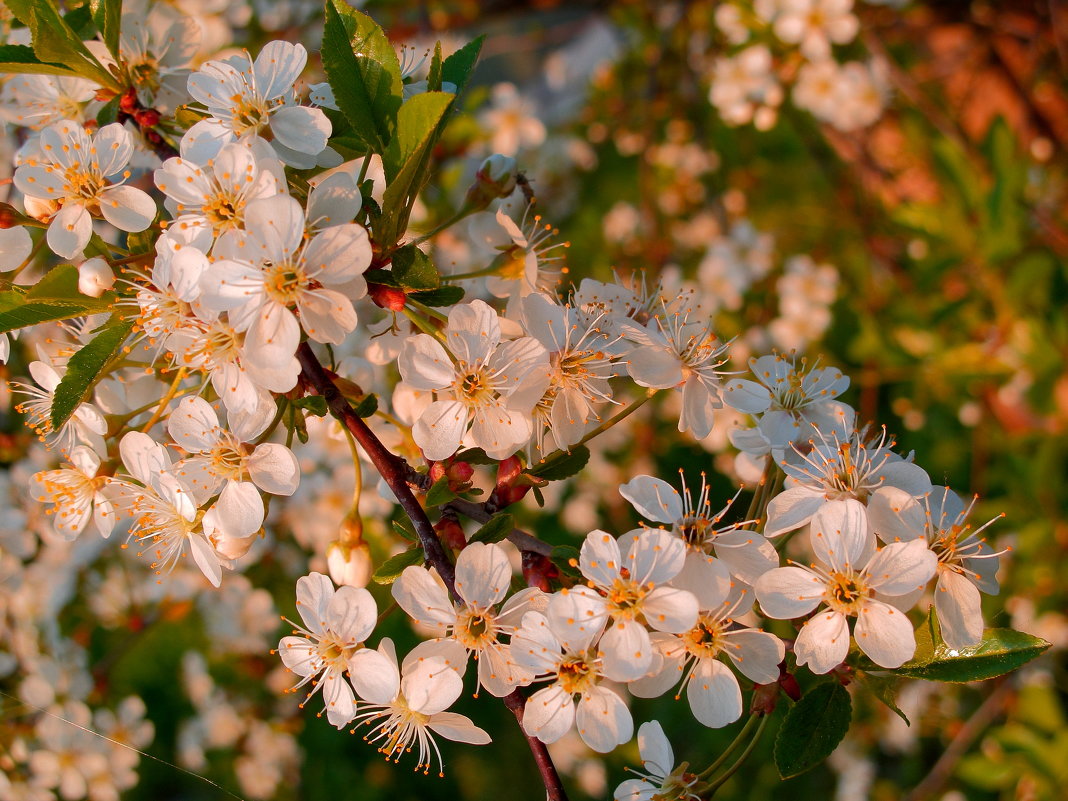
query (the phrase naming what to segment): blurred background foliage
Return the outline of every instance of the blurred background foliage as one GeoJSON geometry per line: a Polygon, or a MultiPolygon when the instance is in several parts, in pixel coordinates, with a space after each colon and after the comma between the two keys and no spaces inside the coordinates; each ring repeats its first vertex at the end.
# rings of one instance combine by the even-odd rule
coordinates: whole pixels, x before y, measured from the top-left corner
{"type": "MultiPolygon", "coordinates": [[[[977,685],[908,685],[900,698],[912,727],[862,693],[849,737],[828,764],[789,782],[779,782],[766,737],[747,766],[716,795],[724,800],[828,797],[886,799],[1061,799],[1068,779],[1066,568],[1068,482],[1068,160],[1068,13],[1060,3],[942,1],[889,6],[857,4],[861,34],[840,56],[878,59],[886,73],[888,105],[874,124],[843,132],[786,102],[769,130],[726,125],[708,97],[711,60],[737,49],[715,24],[716,0],[671,3],[549,0],[464,2],[387,0],[363,6],[396,39],[423,48],[436,37],[456,44],[486,33],[484,56],[465,101],[472,114],[456,121],[439,149],[440,169],[427,194],[423,226],[447,218],[490,142],[510,131],[541,211],[565,240],[570,281],[643,271],[647,279],[700,276],[711,245],[742,225],[771,238],[768,258],[776,265],[746,282],[737,303],[726,298],[716,313],[718,329],[743,358],[783,341],[766,333],[781,312],[783,261],[795,253],[834,267],[829,325],[801,347],[853,377],[847,397],[863,420],[886,426],[936,481],[980,495],[975,521],[1006,513],[994,537],[1014,550],[1001,569],[1002,595],[989,601],[987,623],[1026,630],[1055,643],[1051,652],[1018,675],[977,685]],[[486,117],[496,85],[513,82],[529,106],[511,106],[513,119],[486,117]],[[545,130],[522,141],[523,119],[541,120],[545,130]]],[[[180,722],[211,711],[195,707],[178,685],[188,651],[203,652],[216,689],[240,714],[267,719],[283,706],[291,711],[278,725],[297,737],[303,762],[279,754],[277,799],[540,799],[545,795],[514,723],[500,704],[468,698],[458,707],[494,734],[494,745],[482,749],[445,744],[446,778],[413,776],[409,765],[387,766],[362,741],[292,709],[297,701],[266,680],[277,659],[265,652],[235,656],[206,628],[197,603],[150,600],[104,625],[85,609],[64,609],[62,631],[88,647],[98,696],[142,695],[156,727],[150,754],[176,763],[180,722]]],[[[524,512],[524,523],[552,542],[577,542],[588,507],[621,532],[638,521],[614,491],[628,475],[732,470],[724,440],[694,445],[678,437],[669,415],[651,413],[604,447],[614,472],[587,471],[580,488],[567,489],[562,513],[524,512]]],[[[218,787],[157,761],[143,760],[140,784],[123,796],[132,801],[227,798],[238,785],[236,751],[219,747],[196,769],[218,787]]],[[[661,719],[681,761],[709,762],[737,730],[708,731],[669,697],[633,703],[635,721],[661,719]]],[[[606,797],[638,758],[634,743],[603,760],[574,741],[555,749],[575,798],[606,797]]],[[[293,615],[292,588],[306,557],[289,545],[247,571],[253,586],[269,588],[282,614],[293,615]]],[[[315,41],[318,9],[294,1],[282,25],[248,28],[250,50],[269,38],[315,41]]],[[[9,462],[26,449],[25,436],[9,418],[3,445],[9,462]]],[[[393,615],[382,629],[404,648],[415,641],[405,622],[393,615]]],[[[462,250],[463,230],[438,239],[437,259],[462,250]]],[[[721,499],[733,493],[729,477],[710,475],[721,499]]],[[[778,65],[789,73],[791,53],[777,52],[778,65]]],[[[389,588],[372,588],[384,608],[389,588]]]]}

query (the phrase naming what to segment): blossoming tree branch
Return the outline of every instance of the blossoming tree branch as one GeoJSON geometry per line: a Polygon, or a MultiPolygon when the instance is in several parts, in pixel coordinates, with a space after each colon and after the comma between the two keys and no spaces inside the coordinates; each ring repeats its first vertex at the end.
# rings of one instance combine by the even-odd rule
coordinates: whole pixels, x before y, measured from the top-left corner
{"type": "MultiPolygon", "coordinates": [[[[137,553],[164,587],[192,566],[219,593],[281,543],[272,523],[303,481],[299,444],[317,436],[349,445],[356,486],[340,532],[320,556],[327,569],[299,577],[277,653],[303,706],[392,760],[438,775],[457,749],[487,746],[498,733],[452,708],[466,689],[481,707],[502,703],[515,718],[551,800],[567,797],[548,747],[570,735],[603,754],[637,740],[642,765],[615,788],[616,799],[706,799],[742,768],[780,706],[774,761],[785,779],[826,759],[849,729],[854,690],[894,707],[897,680],[964,683],[1002,676],[1039,655],[1049,644],[1015,630],[984,627],[981,597],[998,595],[997,567],[1010,554],[987,543],[992,520],[976,519],[968,487],[937,487],[923,467],[924,454],[900,453],[891,433],[844,402],[851,378],[814,357],[773,351],[737,364],[712,324],[713,300],[701,289],[664,283],[654,272],[570,283],[558,233],[534,212],[529,179],[511,155],[488,155],[444,219],[413,225],[425,193],[435,191],[447,132],[459,119],[483,41],[416,57],[396,47],[371,17],[338,0],[327,0],[318,54],[288,40],[201,59],[193,20],[112,0],[64,10],[53,0],[7,0],[16,23],[0,54],[6,104],[20,133],[9,201],[0,208],[0,329],[5,360],[29,342],[37,346],[17,407],[49,451],[30,483],[60,539],[99,538],[137,553]],[[524,508],[558,502],[560,486],[599,480],[584,469],[604,437],[621,436],[649,409],[695,440],[704,440],[724,413],[746,420],[729,437],[751,480],[722,497],[710,474],[635,475],[613,491],[643,522],[617,531],[607,520],[574,542],[520,524],[524,508]],[[705,728],[737,727],[734,743],[702,764],[676,762],[671,742],[678,720],[635,720],[630,700],[666,695],[705,728]],[[429,245],[474,219],[494,244],[493,256],[466,274],[450,271],[429,245]],[[388,518],[392,556],[373,556],[362,531],[368,513],[388,518]],[[422,642],[404,652],[380,630],[385,616],[407,616],[422,642]]],[[[857,33],[847,2],[820,37],[782,10],[774,29],[811,59],[857,33]]]]}

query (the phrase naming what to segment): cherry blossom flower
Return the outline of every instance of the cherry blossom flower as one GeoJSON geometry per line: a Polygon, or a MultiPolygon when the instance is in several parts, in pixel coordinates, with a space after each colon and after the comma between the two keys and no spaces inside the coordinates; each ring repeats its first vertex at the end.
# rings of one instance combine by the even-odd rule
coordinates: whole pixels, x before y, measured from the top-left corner
{"type": "Polygon", "coordinates": [[[229,562],[217,550],[205,529],[212,526],[214,515],[211,510],[201,515],[200,508],[208,499],[194,484],[188,483],[175,474],[165,448],[143,432],[131,431],[120,440],[120,453],[124,466],[143,486],[139,486],[124,479],[115,478],[111,484],[116,490],[116,505],[133,518],[130,535],[153,549],[156,558],[150,565],[157,575],[171,571],[188,548],[197,566],[213,586],[220,587],[223,564],[229,562]]]}
{"type": "Polygon", "coordinates": [[[618,372],[612,358],[610,342],[601,330],[596,327],[596,318],[588,325],[573,308],[551,301],[547,295],[531,294],[522,300],[523,321],[525,330],[542,344],[549,355],[549,384],[534,410],[536,426],[534,433],[538,451],[544,453],[544,432],[547,427],[557,448],[563,449],[579,442],[591,422],[600,420],[593,404],[613,401],[609,380],[618,372]]]}
{"type": "Polygon", "coordinates": [[[715,513],[711,512],[710,489],[703,473],[701,487],[696,503],[684,480],[682,494],[661,479],[641,474],[620,487],[620,492],[645,519],[670,525],[672,533],[686,545],[686,564],[671,584],[692,592],[705,608],[719,604],[732,585],[731,574],[750,585],[765,572],[780,565],[773,546],[761,535],[739,528],[740,524],[718,526],[732,503],[715,513]]]}
{"type": "Polygon", "coordinates": [[[437,399],[422,412],[412,429],[414,439],[429,460],[444,460],[457,451],[470,423],[472,440],[493,459],[505,459],[530,438],[532,431],[531,409],[543,393],[543,387],[525,381],[522,392],[516,392],[529,373],[538,370],[544,376],[548,353],[533,337],[523,337],[502,343],[500,322],[495,311],[484,302],[476,301],[453,307],[443,334],[452,356],[438,340],[428,334],[419,334],[406,341],[398,361],[403,382],[417,390],[437,392],[437,399]]]}
{"type": "MultiPolygon", "coordinates": [[[[254,446],[247,445],[267,428],[271,417],[231,414],[229,422],[233,432],[220,426],[217,414],[210,404],[200,397],[185,397],[168,417],[168,431],[177,444],[192,455],[180,461],[176,466],[191,484],[203,484],[203,492],[210,496],[222,489],[215,506],[218,526],[230,537],[241,538],[260,530],[265,513],[260,491],[283,496],[293,495],[299,483],[300,471],[296,457],[289,448],[277,443],[264,442],[254,446]]],[[[265,410],[273,416],[274,405],[270,404],[265,410]]]]}
{"type": "Polygon", "coordinates": [[[691,431],[695,438],[704,439],[710,433],[713,423],[713,410],[721,406],[719,377],[724,372],[719,369],[726,361],[727,345],[719,340],[713,332],[709,321],[690,320],[690,312],[670,312],[665,304],[660,313],[642,327],[631,322],[625,325],[625,334],[636,346],[627,356],[627,370],[637,384],[651,388],[679,388],[682,392],[682,411],[678,427],[680,432],[691,431]]]}
{"type": "Polygon", "coordinates": [[[809,434],[813,426],[825,431],[831,430],[847,417],[851,427],[853,410],[834,399],[848,388],[850,379],[834,368],[818,368],[818,362],[810,367],[802,357],[799,365],[795,355],[774,354],[750,360],[750,368],[757,381],[738,379],[727,382],[722,394],[725,403],[738,411],[760,416],[759,427],[774,449],[781,451],[800,436],[809,434]]]}
{"type": "Polygon", "coordinates": [[[902,597],[914,596],[936,572],[937,558],[921,539],[891,544],[877,551],[864,506],[854,499],[829,501],[816,513],[811,522],[811,547],[820,563],[808,567],[793,565],[768,571],[757,582],[754,588],[764,614],[775,619],[797,619],[824,605],[828,608],[806,621],[794,645],[799,665],[808,664],[815,674],[827,673],[846,659],[850,643],[848,617],[856,617],[855,636],[858,647],[880,667],[897,668],[915,655],[914,629],[905,613],[888,603],[902,597]]]}
{"type": "Polygon", "coordinates": [[[478,684],[496,697],[503,697],[518,686],[528,684],[534,675],[513,661],[508,646],[500,640],[502,636],[512,634],[534,597],[541,593],[535,589],[516,594],[501,606],[507,594],[512,573],[507,554],[498,545],[474,542],[465,547],[457,558],[455,588],[465,604],[459,605],[453,603],[444,584],[436,574],[417,566],[409,566],[393,584],[392,593],[400,606],[417,622],[437,630],[460,645],[467,652],[474,654],[478,665],[478,684]]]}
{"type": "Polygon", "coordinates": [[[827,59],[830,55],[832,42],[836,44],[846,44],[854,39],[859,29],[859,22],[851,12],[854,0],[778,0],[779,12],[773,23],[774,32],[784,42],[798,45],[802,54],[812,60],[827,59]]]}
{"type": "Polygon", "coordinates": [[[15,125],[25,126],[36,130],[68,120],[80,123],[85,120],[85,108],[95,97],[96,87],[93,82],[77,77],[26,74],[10,76],[5,80],[0,98],[0,109],[4,118],[15,125]]]}
{"type": "Polygon", "coordinates": [[[89,446],[96,451],[104,453],[103,436],[108,428],[103,416],[94,404],[85,401],[78,405],[68,420],[58,429],[53,428],[51,413],[54,402],[54,393],[63,377],[54,367],[42,361],[34,361],[27,367],[37,386],[22,384],[11,385],[29,398],[17,404],[17,410],[26,416],[26,424],[33,429],[47,446],[65,455],[71,453],[76,441],[89,446]]]}
{"type": "Polygon", "coordinates": [[[629,710],[616,692],[600,685],[603,675],[603,663],[595,644],[603,629],[605,620],[603,599],[590,588],[579,587],[562,591],[550,601],[546,614],[534,611],[525,613],[521,626],[513,636],[511,645],[513,659],[533,671],[536,675],[549,678],[552,683],[534,693],[526,701],[522,724],[526,732],[546,743],[556,742],[576,726],[583,741],[597,752],[606,753],[630,739],[633,731],[633,722],[629,710]]]}
{"type": "Polygon", "coordinates": [[[119,230],[134,232],[144,231],[156,216],[156,203],[144,191],[120,183],[129,175],[125,170],[133,151],[133,137],[122,125],[115,123],[103,126],[91,138],[77,122],[67,120],[45,128],[41,133],[36,155],[27,157],[12,177],[16,187],[29,197],[61,203],[61,208],[51,220],[46,237],[50,248],[63,258],[73,258],[85,248],[92,234],[92,215],[100,215],[119,230]]]}
{"type": "Polygon", "coordinates": [[[982,640],[983,626],[980,591],[994,595],[1000,591],[996,575],[1000,553],[993,550],[981,535],[1000,515],[974,529],[967,521],[976,500],[966,507],[959,497],[948,488],[933,491],[920,500],[895,487],[883,487],[874,492],[868,506],[869,519],[879,537],[888,542],[923,540],[938,558],[935,604],[943,640],[950,648],[958,650],[976,645],[982,640]]]}
{"type": "Polygon", "coordinates": [[[689,771],[686,763],[676,766],[673,751],[660,723],[654,719],[639,726],[637,740],[644,773],[631,770],[638,778],[625,780],[613,792],[614,801],[696,801],[700,797],[690,789],[697,783],[697,776],[689,771]]]}
{"type": "Polygon", "coordinates": [[[155,184],[167,197],[166,206],[176,218],[172,225],[204,227],[210,232],[214,240],[244,228],[245,207],[250,201],[279,194],[281,190],[278,179],[279,169],[273,167],[264,159],[258,159],[250,147],[237,143],[225,145],[204,167],[179,157],[167,159],[155,173],[155,184]]]}
{"type": "Polygon", "coordinates": [[[779,666],[785,655],[784,645],[776,635],[736,624],[734,618],[750,611],[752,601],[749,589],[736,587],[716,608],[701,610],[694,628],[677,635],[660,634],[654,639],[658,655],[656,665],[649,675],[629,684],[630,692],[639,697],[658,697],[682,679],[677,699],[685,687],[689,705],[696,719],[705,726],[719,728],[737,720],[743,713],[741,689],[734,674],[721,658],[727,656],[736,669],[752,681],[763,684],[775,682],[779,676],[779,666]]]}
{"type": "MultiPolygon", "coordinates": [[[[589,584],[604,596],[603,609],[596,615],[609,617],[612,621],[598,645],[603,661],[603,672],[606,677],[618,681],[629,681],[645,676],[652,664],[654,654],[646,626],[663,632],[680,633],[693,625],[697,617],[698,601],[690,592],[666,585],[683,569],[687,552],[682,541],[666,532],[655,529],[640,529],[616,539],[602,530],[589,533],[580,550],[579,568],[589,584]]],[[[571,593],[556,597],[553,603],[566,617],[568,627],[590,625],[582,613],[589,612],[589,601],[582,595],[571,593]]]]}
{"type": "Polygon", "coordinates": [[[372,257],[367,230],[353,223],[329,227],[305,242],[305,213],[296,200],[284,194],[249,202],[245,212],[245,229],[230,248],[216,255],[223,257],[201,276],[201,300],[209,309],[228,312],[229,321],[246,334],[244,363],[267,370],[279,370],[286,380],[278,381],[279,391],[292,388],[300,371],[294,355],[299,343],[301,327],[314,341],[338,344],[356,327],[357,317],[351,301],[364,295],[367,288],[362,276],[372,257]]]}
{"type": "Polygon", "coordinates": [[[188,91],[194,100],[206,106],[210,117],[193,125],[183,138],[183,153],[193,161],[201,163],[214,156],[224,144],[257,136],[270,139],[273,149],[284,162],[299,169],[316,167],[316,157],[326,149],[332,126],[321,109],[301,106],[296,103],[293,87],[307,63],[307,52],[303,45],[273,40],[265,46],[253,62],[247,54],[208,62],[188,78],[188,91]]]}
{"type": "Polygon", "coordinates": [[[434,735],[458,742],[479,745],[491,743],[490,736],[465,716],[445,711],[463,692],[463,683],[459,674],[441,657],[433,656],[404,662],[403,672],[398,668],[396,654],[391,640],[385,637],[380,644],[378,652],[382,658],[373,678],[368,678],[364,686],[357,688],[362,699],[367,702],[357,717],[361,726],[371,726],[371,731],[363,737],[372,744],[379,743],[377,750],[387,758],[396,761],[418,744],[417,768],[428,774],[435,756],[441,776],[442,760],[434,735]]]}
{"type": "Polygon", "coordinates": [[[811,440],[811,449],[804,453],[795,445],[780,464],[786,474],[786,489],[770,501],[764,534],[770,538],[803,526],[828,502],[845,499],[866,500],[878,487],[891,486],[904,490],[914,497],[921,497],[931,489],[930,478],[922,468],[892,451],[893,441],[888,441],[885,428],[880,438],[868,442],[863,431],[853,431],[843,435],[837,429],[827,433],[813,429],[816,439],[811,440]]]}
{"type": "Polygon", "coordinates": [[[340,729],[356,718],[357,706],[353,689],[344,678],[347,671],[359,688],[364,675],[371,676],[389,670],[390,664],[377,651],[365,648],[363,644],[373,631],[378,613],[376,601],[366,589],[346,586],[335,589],[328,576],[314,572],[297,580],[296,586],[297,608],[305,627],[295,625],[294,635],[281,638],[277,651],[284,665],[302,678],[292,691],[311,683],[312,689],[301,706],[316,692],[322,691],[328,722],[340,729]]]}
{"type": "Polygon", "coordinates": [[[33,485],[40,494],[36,498],[41,502],[54,504],[53,517],[53,527],[64,539],[74,540],[92,520],[98,532],[105,538],[109,536],[115,524],[115,511],[113,503],[105,491],[108,480],[107,476],[97,476],[102,461],[91,449],[83,445],[74,447],[68,458],[70,465],[59,469],[39,472],[33,475],[33,485]]]}

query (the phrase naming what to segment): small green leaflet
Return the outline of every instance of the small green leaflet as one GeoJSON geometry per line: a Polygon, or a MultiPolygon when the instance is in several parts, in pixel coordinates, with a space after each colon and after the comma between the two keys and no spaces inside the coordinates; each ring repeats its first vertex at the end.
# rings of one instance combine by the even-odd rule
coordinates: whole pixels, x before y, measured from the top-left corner
{"type": "Polygon", "coordinates": [[[496,543],[506,539],[515,526],[515,519],[510,513],[502,512],[494,515],[469,538],[468,542],[496,543]]]}
{"type": "Polygon", "coordinates": [[[52,430],[58,430],[70,417],[81,403],[86,399],[100,379],[106,375],[106,366],[120,353],[134,325],[134,319],[124,320],[114,317],[99,330],[91,341],[69,358],[65,375],[55,389],[51,411],[52,430]]]}
{"type": "Polygon", "coordinates": [[[880,701],[903,720],[910,727],[912,723],[896,703],[898,688],[901,682],[897,677],[875,674],[857,670],[855,675],[860,684],[868,690],[880,701]]]}
{"type": "Polygon", "coordinates": [[[456,499],[457,495],[449,488],[449,477],[443,476],[437,479],[427,492],[426,497],[426,505],[429,507],[435,507],[447,503],[452,500],[456,499]]]}
{"type": "Polygon", "coordinates": [[[833,752],[848,730],[851,721],[852,707],[850,695],[840,682],[833,680],[821,684],[808,691],[788,713],[778,733],[774,748],[774,761],[782,779],[799,775],[813,768],[824,760],[833,752]]]}
{"type": "Polygon", "coordinates": [[[372,577],[377,584],[392,584],[401,574],[405,568],[415,565],[422,565],[424,561],[424,553],[422,547],[417,544],[385,561],[375,572],[372,577]]]}
{"type": "Polygon", "coordinates": [[[440,277],[438,272],[430,258],[415,246],[404,246],[394,251],[391,260],[393,276],[401,286],[408,289],[423,290],[432,290],[440,285],[440,277]]]}
{"type": "Polygon", "coordinates": [[[582,445],[574,446],[570,451],[557,451],[551,454],[539,463],[529,468],[526,472],[534,476],[550,481],[562,480],[570,477],[581,471],[589,461],[590,455],[589,449],[582,445]]]}

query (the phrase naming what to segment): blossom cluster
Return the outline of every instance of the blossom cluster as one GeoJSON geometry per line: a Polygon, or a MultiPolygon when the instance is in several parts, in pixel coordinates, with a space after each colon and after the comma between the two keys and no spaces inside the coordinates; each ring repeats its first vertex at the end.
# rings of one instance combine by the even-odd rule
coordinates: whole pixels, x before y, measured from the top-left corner
{"type": "MultiPolygon", "coordinates": [[[[915,610],[932,598],[944,643],[959,651],[979,644],[984,632],[980,593],[996,594],[999,553],[968,520],[973,507],[949,488],[935,488],[925,470],[842,400],[849,377],[789,349],[818,339],[828,324],[837,281],[835,268],[795,255],[779,279],[779,316],[763,338],[720,338],[714,316],[771,273],[771,239],[738,220],[705,248],[695,282],[629,274],[566,285],[559,233],[537,215],[512,155],[545,139],[518,95],[499,86],[484,122],[497,130],[488,156],[445,224],[411,223],[434,150],[413,151],[437,134],[463,82],[443,79],[440,50],[424,81],[409,52],[376,55],[397,69],[397,127],[439,103],[442,116],[420,135],[402,129],[392,145],[355,151],[350,108],[336,81],[302,86],[309,55],[304,45],[272,40],[259,51],[223,54],[194,42],[212,26],[175,17],[161,6],[123,16],[117,45],[87,49],[126,91],[66,76],[34,75],[5,80],[0,103],[22,136],[12,180],[24,225],[0,230],[0,268],[25,283],[37,274],[40,246],[69,263],[46,270],[39,287],[77,273],[61,304],[84,304],[44,335],[32,330],[15,352],[35,350],[17,409],[43,442],[25,483],[48,516],[47,536],[62,553],[98,552],[104,539],[125,540],[180,602],[206,581],[225,601],[198,611],[234,649],[256,652],[268,638],[271,604],[242,572],[291,538],[319,561],[295,582],[299,620],[275,653],[307,702],[318,695],[330,725],[360,733],[390,761],[414,751],[418,770],[443,769],[437,737],[479,746],[492,735],[452,708],[467,683],[495,698],[516,700],[524,733],[543,745],[573,737],[604,754],[634,738],[630,698],[683,697],[696,722],[720,729],[761,708],[745,698],[778,690],[800,667],[821,676],[853,663],[894,670],[916,654],[915,610]],[[591,524],[578,549],[556,548],[497,515],[582,470],[587,446],[648,403],[694,442],[730,442],[734,471],[755,494],[749,514],[715,503],[704,473],[699,489],[638,473],[617,488],[643,522],[618,535],[591,524]],[[373,573],[423,640],[402,657],[378,625],[391,612],[369,587],[373,573]],[[380,525],[381,546],[418,541],[375,570],[363,520],[387,521],[397,502],[411,522],[380,525]],[[458,222],[467,221],[469,270],[437,268],[458,222]],[[331,457],[350,445],[353,501],[335,502],[331,457]],[[345,507],[340,529],[319,530],[318,502],[345,507]],[[788,350],[749,358],[750,375],[732,369],[732,356],[769,351],[772,340],[788,350]],[[502,529],[493,538],[464,530],[461,515],[502,529]],[[85,364],[113,333],[118,339],[87,377],[85,364]],[[492,492],[482,497],[480,465],[496,467],[492,492]]],[[[849,0],[771,0],[754,4],[757,21],[797,55],[793,102],[843,131],[870,124],[879,114],[884,90],[876,67],[832,60],[833,46],[851,42],[859,29],[849,0]]],[[[135,759],[117,759],[100,743],[67,742],[50,721],[64,716],[83,728],[93,717],[77,692],[41,702],[40,755],[16,755],[20,786],[66,799],[107,797],[98,786],[127,787],[135,759]]],[[[249,795],[270,796],[295,758],[293,741],[266,724],[243,726],[196,656],[185,659],[186,689],[201,722],[181,731],[182,761],[196,767],[211,748],[242,742],[249,795]]],[[[750,41],[735,4],[721,4],[715,22],[740,52],[715,61],[710,99],[726,122],[770,127],[783,95],[770,48],[750,41]]],[[[678,765],[658,721],[637,730],[646,773],[618,787],[616,798],[695,797],[696,778],[678,765]]],[[[137,748],[151,739],[144,711],[131,700],[114,719],[99,713],[96,727],[137,748]]],[[[132,606],[101,591],[98,612],[125,621],[132,606]]],[[[13,661],[31,667],[41,655],[21,645],[13,661]]],[[[27,595],[42,609],[59,601],[27,595]]]]}

